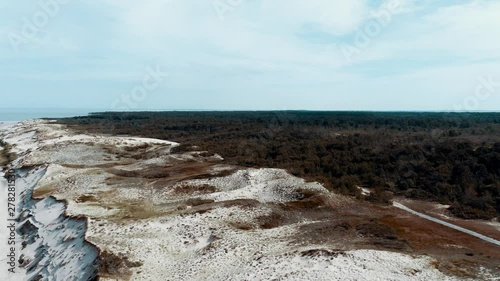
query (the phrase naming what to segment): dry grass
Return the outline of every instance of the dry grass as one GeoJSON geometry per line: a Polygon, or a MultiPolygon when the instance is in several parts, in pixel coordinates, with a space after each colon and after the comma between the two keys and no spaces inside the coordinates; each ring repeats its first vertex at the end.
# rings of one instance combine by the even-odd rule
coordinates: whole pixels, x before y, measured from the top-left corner
{"type": "Polygon", "coordinates": [[[249,223],[245,222],[234,222],[229,224],[236,229],[247,231],[253,230],[255,229],[253,225],[249,223]]]}
{"type": "Polygon", "coordinates": [[[214,186],[206,184],[200,185],[195,185],[184,184],[176,186],[173,190],[173,193],[182,195],[197,194],[208,194],[212,193],[217,192],[217,188],[214,186]]]}
{"type": "Polygon", "coordinates": [[[74,201],[77,203],[95,202],[97,202],[97,197],[96,199],[95,195],[81,195],[74,201]]]}
{"type": "Polygon", "coordinates": [[[0,153],[0,166],[4,167],[5,166],[8,164],[8,158],[2,153],[0,153]]]}
{"type": "Polygon", "coordinates": [[[271,229],[279,227],[283,225],[284,221],[284,217],[280,214],[276,213],[272,213],[272,214],[264,216],[261,216],[257,218],[257,222],[260,228],[263,229],[271,229]]]}
{"type": "Polygon", "coordinates": [[[394,214],[383,218],[382,217],[381,221],[395,230],[397,235],[406,241],[414,252],[420,254],[426,254],[436,258],[439,262],[439,269],[450,274],[462,276],[473,277],[479,265],[493,270],[500,274],[500,251],[498,251],[498,247],[486,242],[468,235],[420,218],[403,214],[394,214]]]}
{"type": "Polygon", "coordinates": [[[391,240],[397,239],[397,237],[395,231],[391,228],[386,225],[380,223],[373,221],[375,222],[364,223],[357,225],[356,228],[357,233],[364,237],[370,237],[385,238],[391,240]]]}
{"type": "Polygon", "coordinates": [[[11,152],[11,145],[6,143],[2,140],[0,140],[0,146],[4,149],[0,151],[0,166],[5,166],[12,161],[17,158],[17,155],[16,154],[11,152]]]}
{"type": "Polygon", "coordinates": [[[142,262],[134,262],[130,261],[128,257],[123,254],[115,254],[111,252],[105,250],[100,253],[99,270],[99,277],[106,278],[116,278],[119,280],[129,280],[132,273],[131,268],[136,268],[142,266],[142,262]]]}
{"type": "Polygon", "coordinates": [[[210,204],[215,202],[215,200],[210,199],[192,198],[190,199],[188,199],[185,204],[186,204],[189,206],[193,206],[193,207],[205,205],[210,204]]]}
{"type": "Polygon", "coordinates": [[[336,258],[340,256],[346,257],[348,255],[346,252],[338,250],[329,250],[319,249],[316,249],[312,250],[304,251],[300,253],[302,257],[331,257],[336,258]]]}
{"type": "Polygon", "coordinates": [[[322,196],[313,196],[306,199],[298,201],[291,202],[284,204],[283,209],[286,211],[291,211],[309,209],[323,208],[327,208],[328,206],[324,197],[322,196]]]}

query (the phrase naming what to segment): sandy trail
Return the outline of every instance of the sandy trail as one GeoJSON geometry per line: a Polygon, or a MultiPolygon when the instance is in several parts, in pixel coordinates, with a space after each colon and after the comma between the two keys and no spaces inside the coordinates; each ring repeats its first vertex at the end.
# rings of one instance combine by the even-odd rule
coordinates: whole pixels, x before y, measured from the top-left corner
{"type": "Polygon", "coordinates": [[[470,230],[450,223],[424,214],[411,209],[397,202],[392,203],[395,207],[422,218],[442,225],[459,231],[470,235],[480,239],[487,242],[500,246],[500,241],[470,230]]]}

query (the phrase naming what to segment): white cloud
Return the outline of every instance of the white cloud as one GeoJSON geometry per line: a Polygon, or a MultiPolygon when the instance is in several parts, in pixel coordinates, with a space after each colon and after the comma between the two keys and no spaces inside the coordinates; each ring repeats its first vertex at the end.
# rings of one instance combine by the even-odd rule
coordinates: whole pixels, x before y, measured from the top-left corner
{"type": "Polygon", "coordinates": [[[471,60],[479,60],[495,58],[500,58],[500,35],[500,3],[492,1],[476,1],[469,3],[446,6],[430,11],[416,21],[406,22],[402,19],[396,19],[390,28],[394,30],[392,38],[380,38],[372,48],[368,48],[362,56],[361,62],[375,59],[379,60],[390,59],[412,58],[416,59],[424,57],[428,59],[440,60],[451,56],[471,60]]]}
{"type": "MultiPolygon", "coordinates": [[[[82,80],[130,80],[130,74],[146,65],[160,65],[172,73],[172,81],[164,86],[179,89],[197,90],[204,89],[209,93],[222,89],[228,92],[251,91],[273,94],[291,92],[303,95],[309,91],[320,93],[326,97],[331,93],[355,93],[357,98],[375,91],[385,97],[406,92],[417,96],[422,92],[441,95],[443,99],[465,95],[479,74],[492,72],[496,62],[483,63],[500,56],[500,3],[495,1],[478,0],[460,4],[457,0],[446,4],[428,0],[401,0],[402,6],[400,14],[394,15],[391,22],[356,58],[354,65],[345,65],[343,54],[334,48],[335,43],[351,43],[353,36],[373,20],[374,12],[386,9],[393,0],[372,1],[365,0],[226,0],[106,0],[101,6],[86,2],[78,2],[78,6],[69,6],[47,31],[51,33],[37,48],[23,53],[23,57],[36,58],[54,56],[62,59],[54,62],[74,69],[60,75],[62,80],[72,80],[81,74],[82,80]],[[214,1],[239,4],[229,9],[222,21],[213,6],[214,1]],[[97,58],[87,64],[87,56],[97,58]],[[94,66],[92,74],[84,74],[94,66]]],[[[24,71],[10,65],[3,67],[3,72],[27,79],[57,79],[59,70],[48,67],[47,72],[24,71]]],[[[15,27],[20,23],[16,18],[7,23],[15,27]]],[[[30,15],[31,10],[27,9],[18,15],[30,15]]],[[[1,53],[0,59],[11,55],[1,53]]],[[[5,26],[0,35],[8,31],[5,26]]],[[[435,106],[443,106],[442,100],[435,106]]]]}
{"type": "Polygon", "coordinates": [[[146,50],[154,49],[176,45],[175,41],[180,40],[196,45],[202,50],[208,51],[212,48],[227,54],[249,59],[264,60],[271,62],[338,65],[341,61],[340,55],[331,53],[329,46],[317,47],[297,38],[297,34],[305,24],[315,24],[325,31],[336,34],[348,34],[357,28],[362,22],[370,17],[367,2],[363,0],[343,1],[337,0],[333,1],[321,0],[314,1],[298,0],[265,0],[261,1],[244,0],[230,12],[226,20],[222,21],[213,8],[211,1],[157,0],[147,0],[142,2],[109,0],[107,2],[118,11],[116,29],[128,40],[146,50]]]}
{"type": "MultiPolygon", "coordinates": [[[[352,0],[348,1],[340,0],[318,0],[314,1],[308,0],[264,0],[262,4],[261,12],[259,20],[263,18],[263,22],[270,22],[283,28],[292,28],[296,29],[305,24],[317,24],[325,31],[335,34],[347,34],[357,29],[369,16],[369,8],[366,0],[352,0]]],[[[294,32],[292,29],[287,32],[294,32]]]]}
{"type": "Polygon", "coordinates": [[[470,3],[442,8],[435,13],[426,18],[427,24],[435,29],[434,40],[426,37],[428,48],[437,47],[454,51],[461,53],[471,53],[475,55],[485,52],[495,52],[491,54],[499,57],[500,35],[500,2],[496,1],[475,1],[470,3]]]}

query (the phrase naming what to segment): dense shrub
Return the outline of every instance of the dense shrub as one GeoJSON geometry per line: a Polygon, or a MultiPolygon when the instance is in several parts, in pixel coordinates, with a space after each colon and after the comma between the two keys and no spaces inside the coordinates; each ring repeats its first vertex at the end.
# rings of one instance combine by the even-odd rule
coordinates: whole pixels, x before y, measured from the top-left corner
{"type": "Polygon", "coordinates": [[[388,205],[392,204],[393,194],[380,187],[379,187],[372,190],[367,199],[371,202],[376,203],[378,203],[388,205]]]}

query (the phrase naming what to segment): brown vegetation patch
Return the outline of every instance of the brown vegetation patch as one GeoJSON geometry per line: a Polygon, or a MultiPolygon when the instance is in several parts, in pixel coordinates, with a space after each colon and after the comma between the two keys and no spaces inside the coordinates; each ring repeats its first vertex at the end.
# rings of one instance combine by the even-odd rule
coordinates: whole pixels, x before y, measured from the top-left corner
{"type": "Polygon", "coordinates": [[[374,188],[366,198],[366,200],[373,203],[385,205],[387,206],[392,204],[393,196],[394,195],[390,192],[386,191],[381,187],[377,187],[379,188],[374,188]]]}
{"type": "Polygon", "coordinates": [[[95,195],[81,195],[74,201],[77,203],[95,202],[97,201],[97,197],[96,199],[95,195]]]}
{"type": "Polygon", "coordinates": [[[340,246],[347,249],[356,249],[355,245],[359,240],[364,241],[361,239],[356,237],[356,233],[351,226],[351,222],[343,219],[335,219],[336,214],[331,214],[332,219],[300,225],[299,230],[300,235],[294,237],[294,240],[301,245],[321,244],[326,243],[340,246]]]}
{"type": "Polygon", "coordinates": [[[33,195],[32,193],[33,198],[41,198],[46,197],[46,196],[51,194],[53,190],[49,188],[45,188],[41,189],[37,189],[33,190],[33,195]]]}
{"type": "Polygon", "coordinates": [[[367,223],[356,225],[356,229],[357,233],[364,237],[370,237],[385,238],[390,240],[394,240],[398,238],[397,237],[395,231],[391,228],[386,225],[376,222],[371,222],[367,223]]]}
{"type": "Polygon", "coordinates": [[[257,220],[256,218],[258,224],[261,229],[271,229],[276,228],[282,226],[284,222],[284,218],[281,214],[275,213],[273,212],[272,214],[264,216],[257,217],[257,220]]]}
{"type": "Polygon", "coordinates": [[[176,154],[180,154],[188,152],[199,151],[199,147],[198,146],[188,145],[181,143],[181,144],[173,148],[172,148],[171,152],[176,154]]]}
{"type": "Polygon", "coordinates": [[[466,206],[459,203],[454,203],[449,209],[450,213],[457,217],[470,220],[471,219],[475,219],[490,220],[496,217],[497,213],[493,206],[477,207],[466,206]]]}
{"type": "Polygon", "coordinates": [[[156,188],[163,188],[167,186],[175,185],[176,183],[188,180],[196,179],[201,178],[208,178],[213,177],[209,171],[214,164],[202,162],[182,161],[184,162],[177,162],[168,167],[164,169],[165,173],[168,173],[168,177],[154,179],[153,184],[156,188]]]}
{"type": "Polygon", "coordinates": [[[217,204],[221,207],[228,208],[236,206],[238,206],[242,208],[246,208],[249,209],[254,208],[262,204],[257,200],[253,199],[234,199],[236,200],[231,200],[220,202],[217,204]]]}
{"type": "Polygon", "coordinates": [[[500,267],[497,266],[500,262],[500,252],[496,246],[469,235],[411,215],[399,214],[384,217],[381,222],[389,226],[395,230],[398,236],[405,240],[413,250],[413,253],[429,255],[435,258],[439,261],[439,265],[438,269],[451,274],[465,274],[469,277],[474,277],[479,265],[495,271],[500,275],[500,267]]]}
{"type": "Polygon", "coordinates": [[[343,221],[345,222],[342,222],[334,226],[334,230],[341,231],[347,231],[351,229],[353,227],[351,223],[347,221],[343,221]]]}
{"type": "Polygon", "coordinates": [[[139,172],[134,170],[130,171],[128,170],[124,170],[113,168],[112,169],[108,169],[107,172],[115,175],[121,177],[139,177],[139,172]]]}
{"type": "Polygon", "coordinates": [[[300,255],[303,257],[327,257],[336,258],[340,256],[345,257],[349,256],[346,252],[337,250],[329,251],[331,250],[319,249],[312,249],[314,250],[309,250],[301,252],[300,255]]]}
{"type": "Polygon", "coordinates": [[[403,204],[414,210],[448,222],[479,233],[495,239],[500,241],[500,233],[499,229],[493,226],[488,224],[491,221],[483,220],[469,220],[457,218],[453,217],[449,218],[450,214],[450,211],[442,206],[439,206],[437,203],[417,200],[404,199],[406,200],[400,200],[403,204]]]}
{"type": "Polygon", "coordinates": [[[106,164],[88,165],[70,164],[62,164],[60,165],[66,168],[78,169],[91,168],[111,168],[117,165],[123,164],[121,163],[104,163],[106,164]]]}
{"type": "Polygon", "coordinates": [[[226,177],[231,175],[235,173],[238,169],[234,168],[235,169],[230,169],[224,170],[214,173],[205,173],[198,175],[192,177],[191,179],[205,179],[222,177],[226,177]]]}
{"type": "Polygon", "coordinates": [[[229,224],[235,228],[240,230],[249,231],[254,229],[254,226],[252,224],[244,222],[234,222],[229,224]]]}
{"type": "Polygon", "coordinates": [[[179,194],[191,194],[196,193],[205,194],[212,193],[217,191],[215,187],[207,185],[198,186],[189,184],[181,184],[177,186],[178,183],[197,178],[213,177],[209,171],[212,168],[213,164],[201,162],[176,162],[171,165],[155,166],[151,166],[141,169],[129,171],[113,168],[105,170],[114,175],[106,179],[106,183],[110,185],[125,185],[130,186],[132,181],[142,185],[150,184],[157,189],[163,189],[168,187],[175,186],[175,192],[179,194]]]}
{"type": "Polygon", "coordinates": [[[214,202],[214,200],[205,200],[197,198],[186,201],[184,205],[179,206],[179,211],[183,211],[183,213],[187,214],[191,214],[195,213],[202,214],[210,211],[216,208],[228,208],[232,207],[237,206],[241,208],[253,208],[261,204],[261,203],[255,200],[251,199],[240,199],[218,202],[214,202]],[[190,205],[194,208],[187,209],[188,203],[192,203],[195,205],[190,205]]]}
{"type": "Polygon", "coordinates": [[[134,146],[127,146],[123,147],[124,150],[128,152],[137,152],[137,151],[146,149],[152,146],[148,143],[142,143],[142,144],[134,146]]]}
{"type": "Polygon", "coordinates": [[[2,153],[0,153],[0,166],[3,167],[7,165],[8,163],[8,158],[2,153]]]}
{"type": "Polygon", "coordinates": [[[16,153],[12,152],[11,151],[12,147],[10,144],[6,143],[2,140],[0,140],[0,146],[4,148],[0,152],[0,166],[4,166],[13,161],[17,158],[17,157],[16,153]]]}
{"type": "Polygon", "coordinates": [[[141,262],[136,262],[130,261],[128,257],[123,254],[115,254],[106,250],[100,253],[99,268],[99,277],[110,278],[118,278],[121,280],[128,280],[132,273],[130,268],[135,268],[143,266],[141,262]]]}
{"type": "Polygon", "coordinates": [[[480,280],[479,278],[476,278],[480,275],[476,266],[473,262],[463,260],[457,261],[452,261],[442,260],[440,261],[436,261],[432,263],[433,267],[443,272],[456,276],[464,278],[474,278],[480,280]]]}
{"type": "Polygon", "coordinates": [[[121,211],[115,217],[114,215],[113,219],[122,220],[133,220],[148,219],[161,216],[167,213],[172,210],[165,208],[159,208],[159,206],[152,205],[151,203],[146,204],[145,202],[137,200],[123,200],[123,201],[111,203],[110,207],[121,211]]]}
{"type": "Polygon", "coordinates": [[[329,207],[319,208],[292,208],[288,207],[287,218],[291,218],[297,222],[314,221],[311,223],[307,223],[300,225],[299,235],[293,239],[301,245],[307,245],[325,243],[347,249],[361,249],[394,250],[405,252],[411,252],[411,250],[406,242],[390,226],[383,224],[380,220],[388,210],[387,208],[373,205],[368,203],[351,202],[344,201],[341,208],[333,208],[329,207]]]}
{"type": "Polygon", "coordinates": [[[325,198],[322,196],[313,196],[303,200],[286,203],[284,205],[283,209],[286,211],[302,210],[307,209],[325,208],[327,207],[325,198]]]}
{"type": "Polygon", "coordinates": [[[137,171],[140,177],[148,179],[158,179],[170,177],[170,171],[172,167],[173,166],[150,166],[143,169],[137,171]]]}
{"type": "Polygon", "coordinates": [[[154,179],[165,178],[170,176],[169,169],[170,167],[151,166],[153,167],[149,167],[139,170],[124,170],[113,168],[107,170],[107,173],[108,172],[117,176],[124,177],[141,178],[150,179],[154,179]]]}
{"type": "Polygon", "coordinates": [[[186,194],[184,195],[193,194],[208,194],[212,193],[217,192],[217,188],[214,186],[206,184],[200,185],[186,184],[182,184],[175,187],[174,186],[173,192],[176,194],[186,194]]]}
{"type": "Polygon", "coordinates": [[[185,203],[186,205],[195,207],[198,206],[210,204],[215,202],[214,200],[210,199],[192,198],[190,199],[188,199],[185,203]]]}
{"type": "Polygon", "coordinates": [[[146,184],[145,180],[141,178],[128,178],[117,176],[110,176],[105,179],[106,184],[112,186],[119,187],[123,187],[127,188],[133,186],[145,186],[146,184]]]}
{"type": "Polygon", "coordinates": [[[293,198],[298,201],[310,198],[319,194],[318,191],[314,190],[304,189],[301,188],[296,190],[292,193],[293,198]]]}

